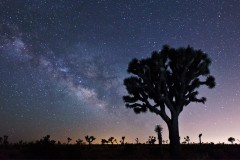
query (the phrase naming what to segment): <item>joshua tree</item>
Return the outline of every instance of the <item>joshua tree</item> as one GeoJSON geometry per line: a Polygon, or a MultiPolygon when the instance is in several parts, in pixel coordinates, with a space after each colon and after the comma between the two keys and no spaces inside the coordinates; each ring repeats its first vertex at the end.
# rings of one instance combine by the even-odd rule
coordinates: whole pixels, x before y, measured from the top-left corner
{"type": "Polygon", "coordinates": [[[4,135],[3,138],[3,144],[5,145],[9,144],[8,140],[8,136],[6,135],[4,135]]]}
{"type": "Polygon", "coordinates": [[[21,140],[17,143],[20,145],[24,144],[23,143],[23,140],[21,140]]]}
{"type": "Polygon", "coordinates": [[[108,144],[108,140],[104,139],[102,139],[101,142],[103,144],[108,144]]]}
{"type": "Polygon", "coordinates": [[[184,107],[193,102],[199,102],[203,103],[206,101],[206,97],[197,98],[198,93],[197,89],[201,86],[205,85],[212,89],[215,85],[215,81],[214,77],[210,75],[209,66],[211,62],[207,55],[200,50],[195,50],[191,47],[175,49],[167,46],[164,46],[160,52],[154,51],[151,57],[142,60],[134,59],[129,63],[128,72],[132,74],[132,76],[124,80],[124,84],[129,94],[123,97],[127,108],[133,108],[135,113],[145,112],[148,110],[160,116],[167,124],[169,132],[170,145],[172,156],[176,157],[180,157],[180,152],[179,129],[178,118],[184,107]],[[169,116],[166,113],[167,108],[172,116],[169,116]]]}
{"type": "Polygon", "coordinates": [[[1,136],[0,138],[0,144],[4,143],[3,142],[3,138],[1,136]]]}
{"type": "Polygon", "coordinates": [[[154,131],[157,133],[158,137],[159,145],[162,145],[162,133],[163,127],[162,129],[161,125],[156,125],[154,131]]]}
{"type": "Polygon", "coordinates": [[[76,140],[76,144],[79,145],[81,145],[83,143],[83,139],[82,141],[80,138],[76,140]]]}
{"type": "Polygon", "coordinates": [[[86,141],[90,144],[89,145],[96,139],[94,136],[87,136],[89,135],[85,136],[86,141]]]}
{"type": "Polygon", "coordinates": [[[228,140],[230,143],[231,141],[232,145],[235,140],[235,138],[231,137],[229,137],[228,140]]]}
{"type": "Polygon", "coordinates": [[[202,134],[203,133],[199,134],[199,143],[202,144],[201,140],[202,134]]]}
{"type": "Polygon", "coordinates": [[[118,144],[117,139],[114,139],[114,141],[117,145],[118,144]]]}
{"type": "Polygon", "coordinates": [[[53,145],[57,142],[54,140],[50,140],[50,135],[48,135],[44,136],[41,140],[40,138],[40,142],[39,140],[38,143],[46,145],[53,145]]]}
{"type": "Polygon", "coordinates": [[[139,145],[139,139],[137,138],[135,140],[137,145],[138,143],[139,145]]]}
{"type": "Polygon", "coordinates": [[[108,143],[109,141],[112,145],[115,141],[117,144],[117,140],[115,139],[114,138],[114,137],[110,137],[108,140],[108,143]]]}
{"type": "Polygon", "coordinates": [[[67,144],[69,144],[72,139],[69,137],[67,139],[67,144]]]}
{"type": "Polygon", "coordinates": [[[156,137],[153,136],[149,136],[149,138],[147,142],[149,144],[155,144],[156,140],[156,137]]]}
{"type": "Polygon", "coordinates": [[[41,139],[43,143],[47,144],[48,143],[50,142],[50,135],[47,135],[42,138],[44,139],[41,139]]]}
{"type": "Polygon", "coordinates": [[[122,144],[126,143],[123,141],[125,140],[125,136],[122,136],[122,140],[120,140],[120,143],[122,144]]]}
{"type": "Polygon", "coordinates": [[[185,142],[189,144],[190,140],[189,136],[186,136],[185,138],[184,136],[185,142]]]}

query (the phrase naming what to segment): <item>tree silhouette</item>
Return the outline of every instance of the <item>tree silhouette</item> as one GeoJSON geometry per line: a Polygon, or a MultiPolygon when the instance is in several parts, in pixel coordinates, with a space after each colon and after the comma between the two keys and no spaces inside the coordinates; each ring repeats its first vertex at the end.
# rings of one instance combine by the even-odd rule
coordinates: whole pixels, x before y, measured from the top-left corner
{"type": "Polygon", "coordinates": [[[80,138],[76,140],[76,144],[79,145],[81,145],[83,143],[83,139],[82,141],[80,138]]]}
{"type": "Polygon", "coordinates": [[[101,142],[103,144],[108,144],[108,140],[104,139],[102,139],[101,142]]]}
{"type": "Polygon", "coordinates": [[[110,137],[108,140],[108,143],[109,141],[112,145],[115,141],[117,144],[117,141],[114,137],[110,137]]]}
{"type": "Polygon", "coordinates": [[[139,139],[137,138],[135,140],[137,145],[138,143],[139,145],[139,139]]]}
{"type": "Polygon", "coordinates": [[[190,140],[189,136],[185,136],[187,137],[184,137],[185,140],[186,141],[184,142],[189,144],[190,140]]]}
{"type": "Polygon", "coordinates": [[[50,140],[50,135],[47,135],[45,136],[41,139],[38,141],[36,142],[44,145],[53,145],[57,142],[54,140],[50,140]]]}
{"type": "Polygon", "coordinates": [[[192,102],[199,102],[203,103],[206,101],[206,97],[197,98],[198,92],[197,90],[200,86],[205,85],[212,89],[215,85],[215,80],[213,76],[210,76],[209,66],[211,62],[207,55],[200,50],[195,50],[191,47],[175,49],[165,45],[160,52],[154,51],[151,57],[142,60],[134,59],[130,62],[127,71],[133,75],[130,77],[125,79],[124,82],[129,95],[123,97],[127,107],[133,109],[135,113],[139,113],[149,111],[161,116],[162,118],[167,124],[169,132],[170,145],[172,156],[179,157],[180,153],[179,128],[178,119],[179,115],[185,106],[192,102]],[[169,109],[171,116],[166,115],[166,109],[169,109]]]}
{"type": "Polygon", "coordinates": [[[86,141],[90,144],[89,145],[96,139],[94,136],[87,136],[89,135],[85,136],[86,141]]]}
{"type": "Polygon", "coordinates": [[[162,129],[161,125],[156,125],[154,131],[157,133],[158,137],[159,145],[162,145],[162,133],[163,127],[162,129]]]}
{"type": "Polygon", "coordinates": [[[1,136],[0,138],[0,144],[4,143],[3,142],[3,138],[1,136]]]}
{"type": "Polygon", "coordinates": [[[203,133],[199,134],[199,143],[202,144],[201,140],[202,134],[203,133]]]}
{"type": "Polygon", "coordinates": [[[149,140],[148,138],[147,144],[155,144],[156,140],[156,137],[153,136],[149,136],[149,140]]]}
{"type": "Polygon", "coordinates": [[[6,135],[4,135],[3,138],[3,144],[5,145],[9,144],[8,140],[8,136],[6,135]]]}
{"type": "Polygon", "coordinates": [[[235,138],[231,137],[229,137],[228,140],[230,143],[231,141],[232,145],[235,140],[235,138]]]}
{"type": "Polygon", "coordinates": [[[122,144],[126,143],[124,142],[125,140],[125,136],[122,136],[122,140],[120,140],[120,143],[122,144]]]}
{"type": "Polygon", "coordinates": [[[72,139],[69,137],[67,139],[67,144],[69,144],[72,139]]]}

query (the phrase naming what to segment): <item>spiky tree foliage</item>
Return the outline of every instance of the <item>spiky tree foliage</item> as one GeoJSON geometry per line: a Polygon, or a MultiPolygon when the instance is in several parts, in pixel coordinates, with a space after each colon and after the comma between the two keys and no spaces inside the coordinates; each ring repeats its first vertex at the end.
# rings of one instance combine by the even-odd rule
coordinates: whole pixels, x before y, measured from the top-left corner
{"type": "Polygon", "coordinates": [[[160,52],[154,51],[151,57],[142,60],[134,59],[129,63],[128,72],[132,74],[132,76],[124,80],[124,84],[129,94],[123,97],[126,104],[126,107],[131,108],[137,113],[146,112],[147,110],[161,116],[162,118],[167,124],[169,131],[169,136],[172,155],[178,156],[180,152],[179,132],[178,121],[179,114],[182,112],[183,108],[192,102],[198,102],[203,103],[206,101],[206,97],[199,98],[197,97],[198,93],[197,89],[201,86],[205,85],[212,89],[215,85],[215,81],[214,77],[210,75],[209,66],[211,62],[207,55],[200,50],[195,50],[191,47],[175,49],[167,46],[164,46],[160,52]],[[171,116],[166,115],[166,109],[169,109],[171,116]]]}
{"type": "Polygon", "coordinates": [[[96,139],[94,136],[87,136],[89,135],[85,136],[86,141],[90,144],[89,145],[96,139]]]}
{"type": "Polygon", "coordinates": [[[230,143],[231,141],[232,145],[235,140],[235,138],[231,137],[229,137],[228,140],[230,143]]]}
{"type": "Polygon", "coordinates": [[[159,145],[162,145],[162,133],[163,127],[162,129],[161,125],[156,125],[154,131],[157,133],[158,137],[159,145]]]}
{"type": "Polygon", "coordinates": [[[199,134],[199,143],[202,144],[201,140],[202,134],[203,133],[199,134]]]}

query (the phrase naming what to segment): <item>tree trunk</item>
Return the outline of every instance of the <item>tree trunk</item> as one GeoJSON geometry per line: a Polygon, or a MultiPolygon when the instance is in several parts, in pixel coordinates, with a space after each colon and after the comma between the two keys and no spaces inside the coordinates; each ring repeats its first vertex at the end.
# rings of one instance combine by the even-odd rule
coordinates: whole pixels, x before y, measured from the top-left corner
{"type": "Polygon", "coordinates": [[[160,150],[161,155],[162,153],[162,134],[160,133],[158,133],[158,138],[160,150]]]}
{"type": "Polygon", "coordinates": [[[158,137],[159,145],[162,145],[162,137],[161,133],[158,133],[158,137]]]}
{"type": "Polygon", "coordinates": [[[180,142],[179,131],[178,120],[178,116],[172,114],[172,118],[168,124],[167,123],[169,131],[170,146],[170,150],[172,158],[177,158],[175,159],[181,158],[180,155],[180,142]]]}

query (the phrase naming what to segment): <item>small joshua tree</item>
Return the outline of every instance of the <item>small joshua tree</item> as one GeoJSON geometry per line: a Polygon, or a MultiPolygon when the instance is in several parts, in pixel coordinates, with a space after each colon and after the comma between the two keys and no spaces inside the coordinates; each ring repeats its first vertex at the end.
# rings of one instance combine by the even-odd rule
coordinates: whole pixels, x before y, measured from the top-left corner
{"type": "Polygon", "coordinates": [[[139,145],[139,139],[137,138],[135,140],[137,145],[138,143],[139,145]]]}
{"type": "Polygon", "coordinates": [[[125,140],[125,136],[122,136],[122,140],[120,140],[120,143],[122,144],[126,143],[123,141],[125,140]]]}
{"type": "Polygon", "coordinates": [[[202,144],[201,140],[202,134],[203,133],[199,134],[199,143],[202,144]]]}
{"type": "Polygon", "coordinates": [[[47,144],[50,143],[50,135],[47,135],[43,137],[44,138],[39,141],[42,141],[43,144],[47,144]]]}
{"type": "Polygon", "coordinates": [[[162,129],[161,125],[156,125],[154,131],[157,133],[158,137],[159,145],[162,145],[162,131],[163,127],[162,129]]]}
{"type": "Polygon", "coordinates": [[[109,141],[112,145],[115,141],[117,144],[117,141],[114,137],[110,137],[108,140],[108,143],[109,141]]]}
{"type": "Polygon", "coordinates": [[[36,142],[44,145],[53,145],[57,142],[54,140],[50,140],[50,135],[47,135],[45,136],[41,139],[38,141],[36,142]]]}
{"type": "Polygon", "coordinates": [[[189,144],[190,140],[189,136],[186,136],[185,138],[184,136],[185,142],[189,144]]]}
{"type": "Polygon", "coordinates": [[[67,144],[69,144],[72,139],[69,137],[67,139],[67,144]]]}
{"type": "Polygon", "coordinates": [[[104,139],[102,139],[101,142],[103,144],[108,144],[108,140],[104,139]]]}
{"type": "Polygon", "coordinates": [[[231,137],[229,137],[228,140],[230,143],[231,141],[232,145],[235,140],[235,138],[231,137]]]}
{"type": "Polygon", "coordinates": [[[79,145],[81,145],[83,143],[83,139],[82,141],[80,138],[76,140],[76,144],[79,145]]]}
{"type": "Polygon", "coordinates": [[[3,144],[5,145],[9,144],[8,140],[8,136],[6,135],[4,135],[3,138],[3,144]]]}
{"type": "Polygon", "coordinates": [[[156,140],[156,137],[153,136],[149,136],[149,138],[147,142],[149,144],[155,144],[156,140]]]}
{"type": "Polygon", "coordinates": [[[89,135],[85,136],[86,141],[90,144],[89,145],[96,139],[94,136],[87,136],[89,135]]]}

